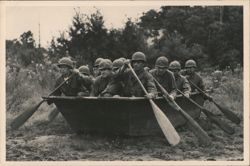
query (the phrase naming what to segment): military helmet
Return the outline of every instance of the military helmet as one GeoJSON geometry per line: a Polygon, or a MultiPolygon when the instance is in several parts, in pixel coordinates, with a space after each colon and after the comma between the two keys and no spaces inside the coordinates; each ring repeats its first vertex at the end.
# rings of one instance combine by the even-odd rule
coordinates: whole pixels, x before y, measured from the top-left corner
{"type": "Polygon", "coordinates": [[[99,66],[101,61],[105,59],[101,58],[97,58],[94,63],[94,67],[98,67],[99,66]]]}
{"type": "Polygon", "coordinates": [[[108,59],[104,59],[100,62],[99,66],[99,70],[108,69],[112,69],[112,62],[108,59]]]}
{"type": "Polygon", "coordinates": [[[123,57],[122,57],[118,59],[122,60],[123,62],[127,59],[123,57]]]}
{"type": "Polygon", "coordinates": [[[124,62],[123,60],[119,58],[119,59],[114,60],[113,63],[113,69],[115,69],[119,68],[123,66],[124,62]]]}
{"type": "Polygon", "coordinates": [[[161,68],[165,67],[168,67],[168,59],[164,56],[160,56],[162,57],[158,57],[155,64],[156,67],[163,67],[161,68]]]}
{"type": "Polygon", "coordinates": [[[141,61],[146,62],[146,57],[144,53],[140,52],[135,52],[132,56],[131,62],[132,60],[132,62],[135,61],[141,61]]]}
{"type": "Polygon", "coordinates": [[[90,71],[88,67],[89,66],[83,65],[79,67],[79,72],[83,74],[90,75],[90,71]]]}
{"type": "Polygon", "coordinates": [[[60,59],[58,65],[58,67],[64,66],[68,66],[69,68],[73,69],[73,62],[70,58],[66,57],[64,57],[60,59]]]}
{"type": "Polygon", "coordinates": [[[169,69],[172,70],[181,70],[181,66],[179,62],[177,61],[172,61],[169,66],[169,69]]]}
{"type": "Polygon", "coordinates": [[[196,62],[195,61],[191,59],[192,60],[187,60],[185,64],[186,69],[187,68],[192,67],[197,67],[196,62]]]}

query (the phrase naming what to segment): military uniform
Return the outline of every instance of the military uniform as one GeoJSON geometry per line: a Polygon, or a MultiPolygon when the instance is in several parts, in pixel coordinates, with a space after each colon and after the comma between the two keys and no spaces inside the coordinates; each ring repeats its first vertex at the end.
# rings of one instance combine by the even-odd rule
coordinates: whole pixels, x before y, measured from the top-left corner
{"type": "MultiPolygon", "coordinates": [[[[163,75],[158,75],[157,73],[157,69],[154,69],[150,71],[150,72],[157,81],[162,85],[165,90],[171,94],[174,94],[172,95],[176,96],[176,86],[174,77],[173,73],[168,70],[165,71],[163,75]]],[[[159,92],[162,92],[160,91],[162,90],[158,89],[159,92]]]]}
{"type": "Polygon", "coordinates": [[[195,73],[191,75],[186,75],[187,80],[190,82],[193,82],[191,83],[190,84],[192,93],[194,91],[195,91],[196,88],[192,85],[192,83],[196,85],[202,90],[204,91],[205,90],[205,86],[203,81],[201,77],[201,76],[196,73],[195,73]]]}
{"type": "MultiPolygon", "coordinates": [[[[140,85],[136,79],[133,74],[130,70],[126,70],[122,75],[122,81],[124,85],[123,90],[124,88],[123,95],[127,97],[133,96],[138,97],[146,96],[140,85]]],[[[146,89],[148,93],[152,93],[156,95],[157,95],[156,87],[152,76],[151,74],[143,69],[140,73],[137,73],[138,78],[139,78],[143,85],[146,89]]]]}
{"type": "Polygon", "coordinates": [[[176,86],[178,90],[182,91],[185,95],[187,97],[189,97],[191,92],[191,88],[189,83],[187,79],[183,76],[182,77],[180,70],[181,72],[181,66],[179,62],[175,60],[170,63],[169,68],[174,74],[176,86]]]}
{"type": "MultiPolygon", "coordinates": [[[[89,77],[84,77],[84,78],[80,76],[77,73],[74,75],[67,81],[56,91],[52,95],[59,96],[63,94],[66,96],[77,96],[78,94],[78,93],[82,92],[82,95],[85,96],[89,96],[91,91],[91,87],[93,82],[89,77]]],[[[55,86],[56,87],[62,83],[65,79],[63,76],[60,76],[57,80],[55,86]]]]}
{"type": "MultiPolygon", "coordinates": [[[[146,61],[146,57],[144,53],[140,52],[135,52],[132,56],[131,62],[135,72],[141,82],[147,91],[148,92],[147,97],[149,98],[153,98],[157,96],[157,92],[155,84],[152,75],[148,72],[144,70],[144,65],[146,61]],[[136,65],[136,71],[135,68],[135,63],[136,65]]],[[[123,87],[123,95],[127,97],[135,96],[136,97],[142,97],[146,95],[135,77],[130,69],[127,69],[127,64],[125,63],[119,70],[116,74],[116,80],[121,81],[122,81],[123,87]]]]}
{"type": "Polygon", "coordinates": [[[121,95],[122,87],[121,83],[120,83],[116,81],[112,78],[113,76],[106,78],[101,77],[103,76],[98,76],[94,82],[93,87],[91,94],[91,96],[109,97],[116,95],[121,95]]]}
{"type": "Polygon", "coordinates": [[[196,66],[197,68],[196,62],[194,60],[190,59],[191,60],[187,60],[185,63],[185,68],[187,69],[186,72],[186,77],[187,79],[190,83],[192,92],[195,91],[196,88],[192,85],[192,83],[199,87],[201,90],[205,90],[205,86],[203,81],[200,75],[198,75],[195,71],[196,66]]]}
{"type": "Polygon", "coordinates": [[[180,75],[176,76],[175,75],[175,80],[177,89],[178,89],[184,93],[185,94],[186,94],[190,95],[191,89],[191,87],[188,81],[184,76],[180,75]]]}
{"type": "Polygon", "coordinates": [[[67,73],[61,73],[64,74],[60,76],[56,81],[55,87],[57,87],[63,82],[70,76],[72,77],[64,83],[60,88],[55,91],[52,95],[59,96],[63,94],[66,96],[76,96],[81,92],[85,94],[85,96],[87,96],[89,95],[91,90],[91,86],[93,82],[91,78],[86,76],[81,76],[78,72],[72,71],[73,69],[73,61],[69,58],[63,57],[65,58],[61,58],[59,61],[58,67],[63,68],[67,67],[66,68],[67,73]]]}
{"type": "Polygon", "coordinates": [[[112,62],[108,59],[103,59],[101,63],[99,65],[99,70],[103,73],[95,79],[93,87],[91,94],[91,96],[110,97],[116,95],[120,95],[121,93],[122,86],[120,82],[114,80],[114,76],[111,70],[112,70],[112,62]]]}

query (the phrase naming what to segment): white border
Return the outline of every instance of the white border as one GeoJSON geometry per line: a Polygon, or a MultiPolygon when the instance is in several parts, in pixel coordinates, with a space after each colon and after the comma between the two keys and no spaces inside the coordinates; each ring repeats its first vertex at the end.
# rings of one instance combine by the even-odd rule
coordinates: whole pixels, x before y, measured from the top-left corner
{"type": "MultiPolygon", "coordinates": [[[[56,162],[58,161],[48,162],[44,161],[40,162],[13,162],[5,161],[6,145],[6,140],[5,126],[6,122],[5,117],[5,79],[1,79],[1,98],[0,105],[1,111],[0,122],[1,128],[0,137],[0,153],[1,151],[0,160],[0,164],[7,165],[16,165],[20,166],[37,165],[77,165],[249,165],[249,92],[250,94],[249,85],[250,85],[249,78],[249,62],[250,64],[249,55],[249,13],[249,0],[225,1],[209,1],[80,1],[82,2],[76,1],[35,1],[13,1],[9,2],[5,1],[0,1],[0,22],[1,20],[0,29],[0,35],[1,39],[0,44],[0,54],[5,55],[5,18],[5,8],[9,6],[91,6],[95,5],[96,6],[100,5],[105,6],[124,6],[122,5],[131,6],[153,6],[158,3],[165,5],[174,6],[193,5],[200,6],[198,5],[211,6],[221,5],[226,6],[230,5],[237,6],[244,6],[244,161],[156,161],[107,161],[103,162],[95,161],[78,161],[56,162]]],[[[1,64],[0,69],[1,78],[5,78],[5,57],[2,56],[0,59],[1,64]]]]}

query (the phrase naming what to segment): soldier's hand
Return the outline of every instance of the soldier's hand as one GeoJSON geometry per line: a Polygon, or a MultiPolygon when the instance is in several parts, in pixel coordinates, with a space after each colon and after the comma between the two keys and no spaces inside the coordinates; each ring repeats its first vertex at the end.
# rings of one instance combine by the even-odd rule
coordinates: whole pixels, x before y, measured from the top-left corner
{"type": "Polygon", "coordinates": [[[130,64],[130,60],[128,59],[127,58],[124,62],[125,66],[126,65],[130,64]]]}
{"type": "Polygon", "coordinates": [[[174,101],[175,98],[171,93],[168,98],[172,101],[174,101]]]}
{"type": "Polygon", "coordinates": [[[76,74],[80,74],[79,70],[77,69],[72,69],[72,72],[76,74]]]}
{"type": "Polygon", "coordinates": [[[190,94],[189,93],[185,93],[184,96],[188,98],[190,97],[190,94]]]}
{"type": "Polygon", "coordinates": [[[149,99],[151,99],[155,98],[155,94],[151,93],[149,93],[145,96],[149,99]]]}

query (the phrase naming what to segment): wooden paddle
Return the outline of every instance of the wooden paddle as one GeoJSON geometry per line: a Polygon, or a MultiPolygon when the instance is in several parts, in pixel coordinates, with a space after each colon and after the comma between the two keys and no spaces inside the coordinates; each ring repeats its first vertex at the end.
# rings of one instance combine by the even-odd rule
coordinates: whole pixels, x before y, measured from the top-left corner
{"type": "Polygon", "coordinates": [[[211,112],[207,110],[207,109],[200,105],[190,98],[186,97],[183,92],[178,89],[177,90],[178,92],[189,101],[195,105],[197,107],[206,115],[209,120],[212,120],[210,121],[216,124],[216,125],[224,131],[229,134],[234,134],[234,129],[227,124],[223,121],[217,117],[211,112]]]}
{"type": "MultiPolygon", "coordinates": [[[[150,103],[153,110],[155,116],[160,127],[169,143],[169,144],[174,146],[178,144],[180,141],[180,137],[179,135],[169,120],[159,107],[156,105],[152,99],[148,99],[150,103]]],[[[128,66],[136,79],[140,85],[146,95],[148,95],[148,93],[147,91],[141,82],[133,69],[129,63],[128,66]]]]}
{"type": "Polygon", "coordinates": [[[209,145],[211,143],[211,139],[210,138],[207,134],[199,125],[194,119],[179,106],[174,100],[170,100],[169,98],[169,94],[155,78],[154,77],[154,81],[155,81],[157,85],[160,89],[163,94],[163,96],[165,99],[173,108],[181,113],[187,121],[188,125],[192,131],[197,137],[198,138],[200,143],[204,145],[209,145]]]}
{"type": "Polygon", "coordinates": [[[214,99],[210,96],[208,95],[196,85],[191,81],[189,81],[195,88],[209,99],[209,101],[212,101],[219,109],[229,120],[237,124],[239,124],[241,120],[238,118],[236,114],[231,111],[227,108],[218,104],[218,103],[214,101],[214,99]]]}
{"type": "MultiPolygon", "coordinates": [[[[31,107],[22,113],[13,120],[11,124],[11,128],[14,130],[18,129],[21,126],[31,117],[40,106],[42,103],[46,101],[44,98],[43,100],[39,102],[39,103],[32,107],[31,107]]],[[[76,73],[74,73],[71,75],[58,86],[56,87],[54,91],[49,94],[48,97],[50,96],[56,91],[67,81],[76,73]]]]}
{"type": "Polygon", "coordinates": [[[59,114],[59,110],[58,112],[57,108],[54,108],[50,113],[48,116],[48,122],[50,122],[54,120],[57,116],[59,114]]]}

